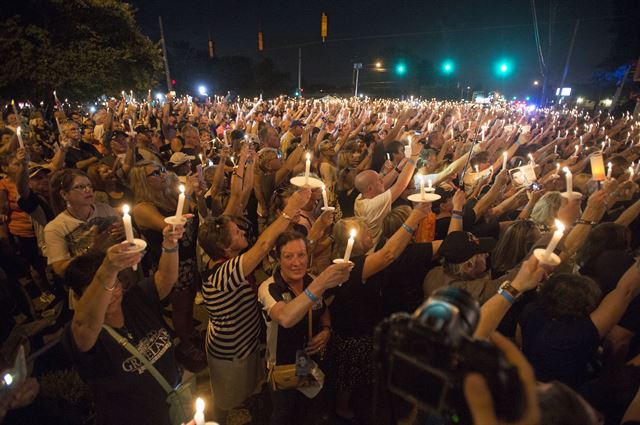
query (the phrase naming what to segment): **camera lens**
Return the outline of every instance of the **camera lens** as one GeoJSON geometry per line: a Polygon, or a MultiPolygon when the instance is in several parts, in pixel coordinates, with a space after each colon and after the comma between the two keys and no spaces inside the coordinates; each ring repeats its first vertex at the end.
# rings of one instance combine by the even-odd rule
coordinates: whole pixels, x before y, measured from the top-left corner
{"type": "Polygon", "coordinates": [[[457,324],[461,333],[471,336],[476,328],[479,320],[480,310],[479,305],[467,291],[454,287],[440,288],[432,294],[423,305],[416,310],[414,317],[422,326],[426,326],[434,331],[440,331],[447,327],[452,319],[457,315],[458,317],[457,324]]]}

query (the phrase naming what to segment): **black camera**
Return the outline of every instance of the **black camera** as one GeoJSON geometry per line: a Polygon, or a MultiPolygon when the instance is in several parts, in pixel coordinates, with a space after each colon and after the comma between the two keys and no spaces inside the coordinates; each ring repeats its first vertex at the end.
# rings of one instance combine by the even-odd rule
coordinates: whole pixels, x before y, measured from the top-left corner
{"type": "Polygon", "coordinates": [[[487,381],[494,402],[497,418],[506,421],[515,421],[523,414],[525,405],[524,394],[516,367],[508,362],[501,351],[489,342],[473,339],[473,333],[478,323],[480,312],[478,303],[464,290],[449,287],[438,290],[430,297],[411,316],[406,313],[397,313],[381,322],[376,329],[374,345],[378,369],[377,392],[387,391],[398,396],[426,413],[438,415],[451,423],[473,423],[464,397],[463,386],[464,377],[471,372],[481,373],[487,381]]]}

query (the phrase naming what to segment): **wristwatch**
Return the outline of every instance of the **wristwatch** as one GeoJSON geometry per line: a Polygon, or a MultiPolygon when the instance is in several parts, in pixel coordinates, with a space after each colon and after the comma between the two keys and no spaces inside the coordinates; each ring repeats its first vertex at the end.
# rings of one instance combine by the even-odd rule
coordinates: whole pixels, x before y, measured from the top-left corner
{"type": "Polygon", "coordinates": [[[500,286],[499,290],[502,291],[506,292],[515,300],[517,300],[521,295],[520,291],[519,291],[511,285],[511,281],[504,281],[500,286]]]}

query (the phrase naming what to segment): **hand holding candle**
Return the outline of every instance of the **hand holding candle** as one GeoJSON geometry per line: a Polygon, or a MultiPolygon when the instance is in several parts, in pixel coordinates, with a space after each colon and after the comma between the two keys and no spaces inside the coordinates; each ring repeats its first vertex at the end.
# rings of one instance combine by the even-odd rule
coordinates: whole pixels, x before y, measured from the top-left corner
{"type": "Polygon", "coordinates": [[[308,152],[306,153],[305,172],[304,176],[305,180],[305,186],[307,186],[310,173],[311,157],[310,153],[308,152]]]}
{"type": "Polygon", "coordinates": [[[20,148],[24,148],[24,144],[21,133],[21,128],[19,124],[16,130],[16,133],[18,140],[20,148]]]}
{"type": "Polygon", "coordinates": [[[323,183],[322,188],[322,194],[324,206],[324,208],[328,208],[328,199],[325,185],[323,183]]]}
{"type": "Polygon", "coordinates": [[[546,248],[544,255],[544,261],[549,261],[554,250],[560,241],[564,233],[564,227],[563,223],[556,219],[555,224],[556,229],[549,243],[546,248]]]}
{"type": "Polygon", "coordinates": [[[130,209],[128,205],[124,204],[122,208],[123,214],[123,222],[126,239],[127,243],[132,244],[134,243],[134,236],[132,226],[132,220],[129,214],[130,209]]]}
{"type": "Polygon", "coordinates": [[[570,198],[571,198],[573,193],[573,189],[572,174],[568,167],[564,167],[563,170],[565,172],[566,180],[566,191],[569,197],[570,198]]]}

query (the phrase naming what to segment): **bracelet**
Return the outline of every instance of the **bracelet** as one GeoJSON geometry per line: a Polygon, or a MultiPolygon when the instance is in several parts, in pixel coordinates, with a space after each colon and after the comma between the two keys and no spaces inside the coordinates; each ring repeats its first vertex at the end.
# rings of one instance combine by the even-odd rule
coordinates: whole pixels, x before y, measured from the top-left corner
{"type": "Polygon", "coordinates": [[[461,215],[463,215],[463,211],[461,210],[452,210],[452,214],[455,215],[463,216],[461,215]]]}
{"type": "Polygon", "coordinates": [[[117,280],[112,287],[108,287],[104,285],[103,284],[103,288],[107,291],[110,292],[114,291],[117,285],[117,280]]]}
{"type": "Polygon", "coordinates": [[[394,168],[394,172],[395,171],[399,174],[401,173],[401,169],[399,169],[396,165],[394,168]]]}
{"type": "Polygon", "coordinates": [[[515,298],[505,290],[501,288],[498,290],[498,294],[502,295],[512,306],[515,302],[515,298]]]}
{"type": "Polygon", "coordinates": [[[409,233],[409,234],[413,235],[415,232],[415,230],[406,224],[404,223],[402,223],[401,227],[409,233]]]}
{"type": "Polygon", "coordinates": [[[319,302],[319,300],[307,287],[304,291],[304,294],[311,300],[313,304],[315,304],[319,302]]]}
{"type": "Polygon", "coordinates": [[[282,212],[281,216],[285,219],[292,222],[293,218],[284,212],[282,212]]]}
{"type": "Polygon", "coordinates": [[[416,164],[416,163],[413,159],[409,158],[407,161],[407,163],[409,163],[415,166],[416,164]]]}
{"type": "Polygon", "coordinates": [[[578,225],[578,224],[589,225],[593,226],[599,223],[596,221],[590,221],[586,220],[579,218],[581,219],[576,220],[575,224],[578,225]]]}
{"type": "Polygon", "coordinates": [[[162,253],[174,253],[179,251],[179,245],[175,245],[177,246],[173,248],[166,248],[163,246],[161,246],[161,249],[162,253]]]}
{"type": "Polygon", "coordinates": [[[460,220],[464,219],[463,218],[461,215],[457,214],[452,214],[451,219],[460,220]]]}

